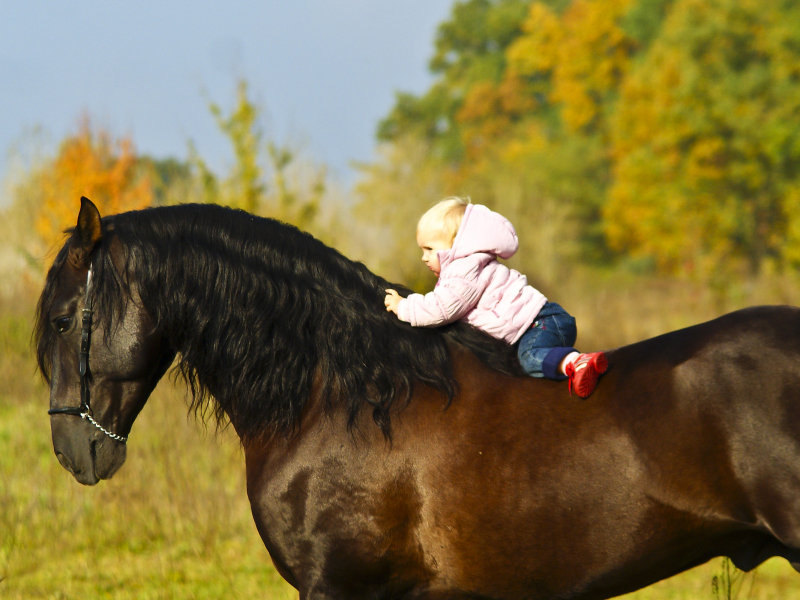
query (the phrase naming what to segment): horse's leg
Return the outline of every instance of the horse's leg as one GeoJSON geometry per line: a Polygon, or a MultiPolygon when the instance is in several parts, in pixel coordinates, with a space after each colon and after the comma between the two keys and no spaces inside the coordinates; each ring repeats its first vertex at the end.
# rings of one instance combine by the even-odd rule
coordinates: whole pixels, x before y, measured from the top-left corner
{"type": "Polygon", "coordinates": [[[739,382],[738,389],[745,390],[743,397],[749,400],[741,403],[727,415],[730,430],[734,432],[727,443],[734,471],[746,495],[748,508],[745,524],[752,532],[753,542],[743,546],[744,561],[734,562],[746,571],[773,556],[782,556],[800,572],[800,470],[798,460],[800,446],[797,431],[800,426],[800,412],[793,392],[798,386],[793,359],[781,369],[779,365],[773,365],[778,374],[767,382],[761,382],[759,389],[746,389],[747,382],[739,382]],[[758,403],[753,402],[752,398],[759,398],[758,403]]]}
{"type": "Polygon", "coordinates": [[[792,490],[800,489],[800,481],[793,476],[791,482],[787,480],[785,470],[782,475],[775,473],[762,481],[755,489],[754,496],[757,500],[758,520],[758,527],[768,533],[769,539],[761,548],[760,556],[756,557],[756,565],[772,556],[782,556],[791,564],[794,569],[800,572],[800,499],[792,490]]]}

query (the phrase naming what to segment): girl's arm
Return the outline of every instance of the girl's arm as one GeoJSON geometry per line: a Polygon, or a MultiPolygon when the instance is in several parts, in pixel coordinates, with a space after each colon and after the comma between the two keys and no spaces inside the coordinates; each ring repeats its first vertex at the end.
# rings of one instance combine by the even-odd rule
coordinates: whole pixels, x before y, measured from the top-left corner
{"type": "Polygon", "coordinates": [[[405,298],[398,298],[395,311],[399,319],[407,322],[414,326],[439,326],[455,321],[463,317],[475,307],[483,291],[476,281],[459,278],[441,279],[434,290],[424,295],[420,294],[412,294],[405,298]]]}

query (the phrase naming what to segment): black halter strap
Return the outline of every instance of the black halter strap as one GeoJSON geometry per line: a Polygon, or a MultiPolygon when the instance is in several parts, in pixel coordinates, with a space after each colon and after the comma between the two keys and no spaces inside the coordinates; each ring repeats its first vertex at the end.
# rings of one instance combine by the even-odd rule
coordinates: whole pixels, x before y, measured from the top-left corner
{"type": "Polygon", "coordinates": [[[55,407],[48,410],[49,415],[61,414],[78,416],[87,420],[109,437],[122,443],[127,442],[127,437],[116,434],[102,427],[91,415],[88,378],[88,364],[91,336],[91,330],[93,314],[93,308],[90,294],[92,273],[91,266],[87,273],[84,301],[84,306],[82,310],[79,361],[80,389],[80,406],[55,407]]]}

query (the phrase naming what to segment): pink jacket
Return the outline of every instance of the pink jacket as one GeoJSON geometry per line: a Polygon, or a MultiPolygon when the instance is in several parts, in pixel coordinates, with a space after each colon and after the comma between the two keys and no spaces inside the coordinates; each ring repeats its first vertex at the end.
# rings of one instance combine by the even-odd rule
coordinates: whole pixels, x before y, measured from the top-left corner
{"type": "Polygon", "coordinates": [[[518,238],[512,225],[506,218],[482,205],[470,204],[466,208],[461,225],[451,249],[439,252],[440,274],[434,290],[426,294],[412,294],[399,302],[397,314],[399,318],[415,326],[436,326],[462,319],[496,338],[515,343],[530,326],[548,299],[528,283],[525,275],[498,262],[497,257],[508,259],[518,250],[518,238]]]}

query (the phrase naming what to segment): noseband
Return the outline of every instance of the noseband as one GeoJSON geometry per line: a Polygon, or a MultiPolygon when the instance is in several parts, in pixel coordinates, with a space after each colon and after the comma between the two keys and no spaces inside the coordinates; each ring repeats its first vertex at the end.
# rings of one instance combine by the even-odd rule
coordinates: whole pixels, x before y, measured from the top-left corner
{"type": "Polygon", "coordinates": [[[121,436],[106,429],[95,420],[91,413],[88,378],[88,364],[91,334],[92,319],[93,313],[90,292],[92,272],[91,266],[87,273],[84,302],[82,312],[79,359],[80,391],[80,406],[50,408],[48,411],[48,415],[61,414],[78,416],[88,421],[107,436],[121,443],[127,443],[127,436],[121,436]]]}

